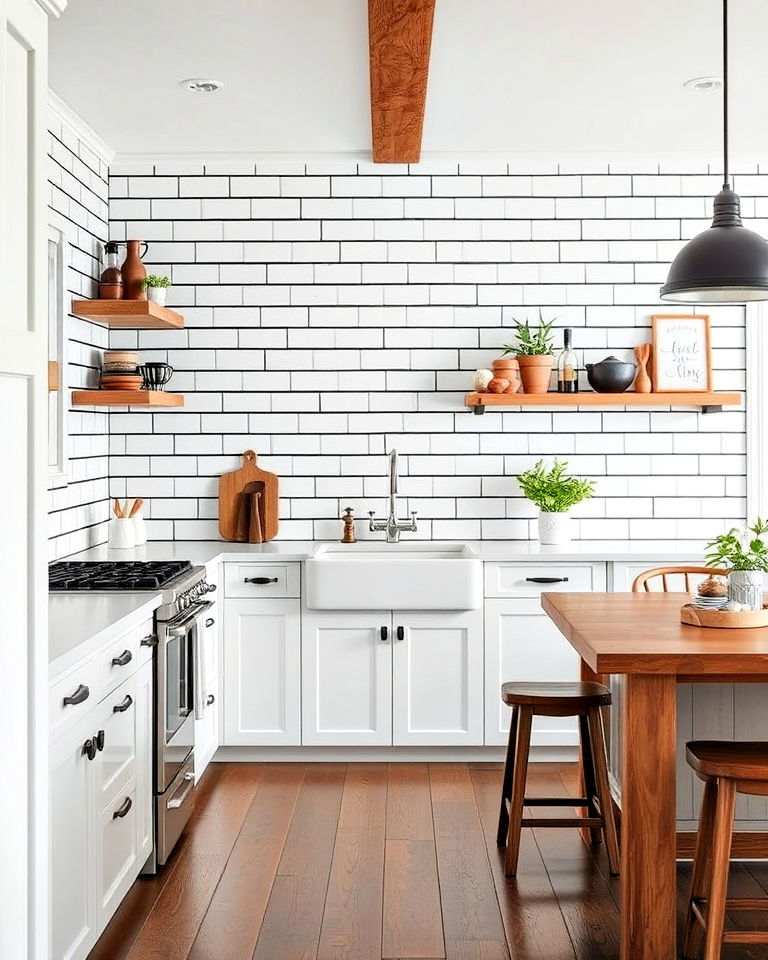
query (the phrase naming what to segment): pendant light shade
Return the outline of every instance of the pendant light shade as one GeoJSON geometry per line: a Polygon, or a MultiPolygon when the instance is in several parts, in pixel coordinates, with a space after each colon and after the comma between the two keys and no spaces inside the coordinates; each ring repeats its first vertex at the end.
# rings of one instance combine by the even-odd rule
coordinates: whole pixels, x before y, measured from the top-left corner
{"type": "Polygon", "coordinates": [[[724,182],[722,191],[715,198],[713,224],[686,244],[672,263],[666,282],[660,289],[660,295],[663,300],[691,303],[737,303],[768,299],[768,243],[758,234],[743,227],[741,218],[739,197],[731,188],[729,179],[728,146],[728,31],[727,0],[723,0],[723,122],[724,182]]]}

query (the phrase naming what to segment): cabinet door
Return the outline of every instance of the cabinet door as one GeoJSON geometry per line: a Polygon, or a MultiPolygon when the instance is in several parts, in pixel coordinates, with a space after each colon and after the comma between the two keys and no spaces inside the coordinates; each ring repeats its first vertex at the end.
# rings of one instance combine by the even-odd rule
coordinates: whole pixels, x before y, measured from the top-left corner
{"type": "Polygon", "coordinates": [[[224,644],[224,743],[230,745],[296,745],[300,743],[300,601],[291,599],[227,599],[225,603],[224,644]]]}
{"type": "Polygon", "coordinates": [[[302,693],[303,743],[309,745],[389,745],[392,741],[392,687],[391,612],[334,612],[312,611],[304,613],[302,628],[302,693]]]}
{"type": "Polygon", "coordinates": [[[454,612],[394,612],[393,617],[393,742],[397,745],[474,745],[483,743],[483,611],[454,612]]]}
{"type": "Polygon", "coordinates": [[[95,820],[96,816],[94,764],[83,752],[84,742],[95,734],[95,721],[90,713],[51,747],[49,779],[50,789],[51,939],[51,956],[59,960],[79,960],[86,957],[97,936],[97,919],[95,907],[95,820]]]}
{"type": "Polygon", "coordinates": [[[136,676],[136,696],[135,709],[136,731],[136,778],[135,817],[137,836],[137,866],[140,870],[153,850],[153,767],[152,763],[153,747],[153,666],[151,661],[144,664],[136,676]]]}
{"type": "Polygon", "coordinates": [[[136,780],[134,776],[98,816],[96,870],[97,903],[99,930],[103,930],[129,889],[137,875],[140,866],[137,861],[137,830],[136,780]]]}
{"type": "MultiPolygon", "coordinates": [[[[485,743],[490,744],[506,743],[509,730],[510,710],[501,701],[501,685],[505,682],[524,682],[579,681],[580,661],[578,655],[547,615],[543,614],[538,599],[511,599],[487,599],[485,603],[486,721],[485,743]]],[[[571,746],[578,743],[576,718],[535,717],[533,724],[532,744],[540,746],[571,746]]]]}
{"type": "Polygon", "coordinates": [[[97,730],[103,733],[103,749],[99,752],[95,763],[97,808],[100,813],[136,772],[137,718],[136,710],[137,688],[136,673],[106,696],[94,713],[97,730]]]}
{"type": "Polygon", "coordinates": [[[203,717],[195,719],[195,742],[194,765],[195,782],[198,783],[219,746],[219,707],[217,691],[218,682],[215,677],[204,694],[203,705],[203,717]]]}

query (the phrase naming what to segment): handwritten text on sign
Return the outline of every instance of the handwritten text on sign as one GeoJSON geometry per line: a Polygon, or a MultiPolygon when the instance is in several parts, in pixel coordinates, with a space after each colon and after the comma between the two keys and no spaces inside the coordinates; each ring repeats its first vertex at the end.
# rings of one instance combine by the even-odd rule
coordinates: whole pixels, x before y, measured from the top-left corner
{"type": "Polygon", "coordinates": [[[654,330],[654,349],[656,357],[656,382],[655,389],[659,391],[690,390],[709,390],[709,353],[708,318],[702,317],[679,319],[656,319],[654,330]]]}

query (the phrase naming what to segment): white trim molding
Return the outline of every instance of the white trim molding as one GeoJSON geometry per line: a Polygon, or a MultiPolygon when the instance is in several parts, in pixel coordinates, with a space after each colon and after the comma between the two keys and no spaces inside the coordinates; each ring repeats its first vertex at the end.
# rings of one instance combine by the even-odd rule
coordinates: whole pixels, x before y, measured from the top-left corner
{"type": "Polygon", "coordinates": [[[768,440],[765,435],[768,422],[768,379],[765,374],[768,357],[768,301],[749,303],[746,308],[746,433],[747,517],[750,521],[759,516],[768,517],[768,440]]]}
{"type": "Polygon", "coordinates": [[[115,155],[115,151],[92,127],[49,87],[48,96],[48,106],[50,114],[70,127],[82,142],[91,150],[108,166],[112,161],[115,155]]]}
{"type": "Polygon", "coordinates": [[[68,0],[36,0],[49,17],[59,18],[66,8],[68,0]]]}

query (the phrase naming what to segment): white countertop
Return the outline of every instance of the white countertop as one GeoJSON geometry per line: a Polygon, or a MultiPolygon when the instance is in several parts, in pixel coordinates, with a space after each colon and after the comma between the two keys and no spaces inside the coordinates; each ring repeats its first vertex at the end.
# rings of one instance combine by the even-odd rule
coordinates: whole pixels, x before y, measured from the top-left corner
{"type": "Polygon", "coordinates": [[[53,677],[65,671],[86,653],[89,647],[95,649],[105,640],[144,617],[150,617],[161,601],[161,593],[137,592],[133,593],[61,593],[51,594],[49,600],[49,678],[53,677]]]}

